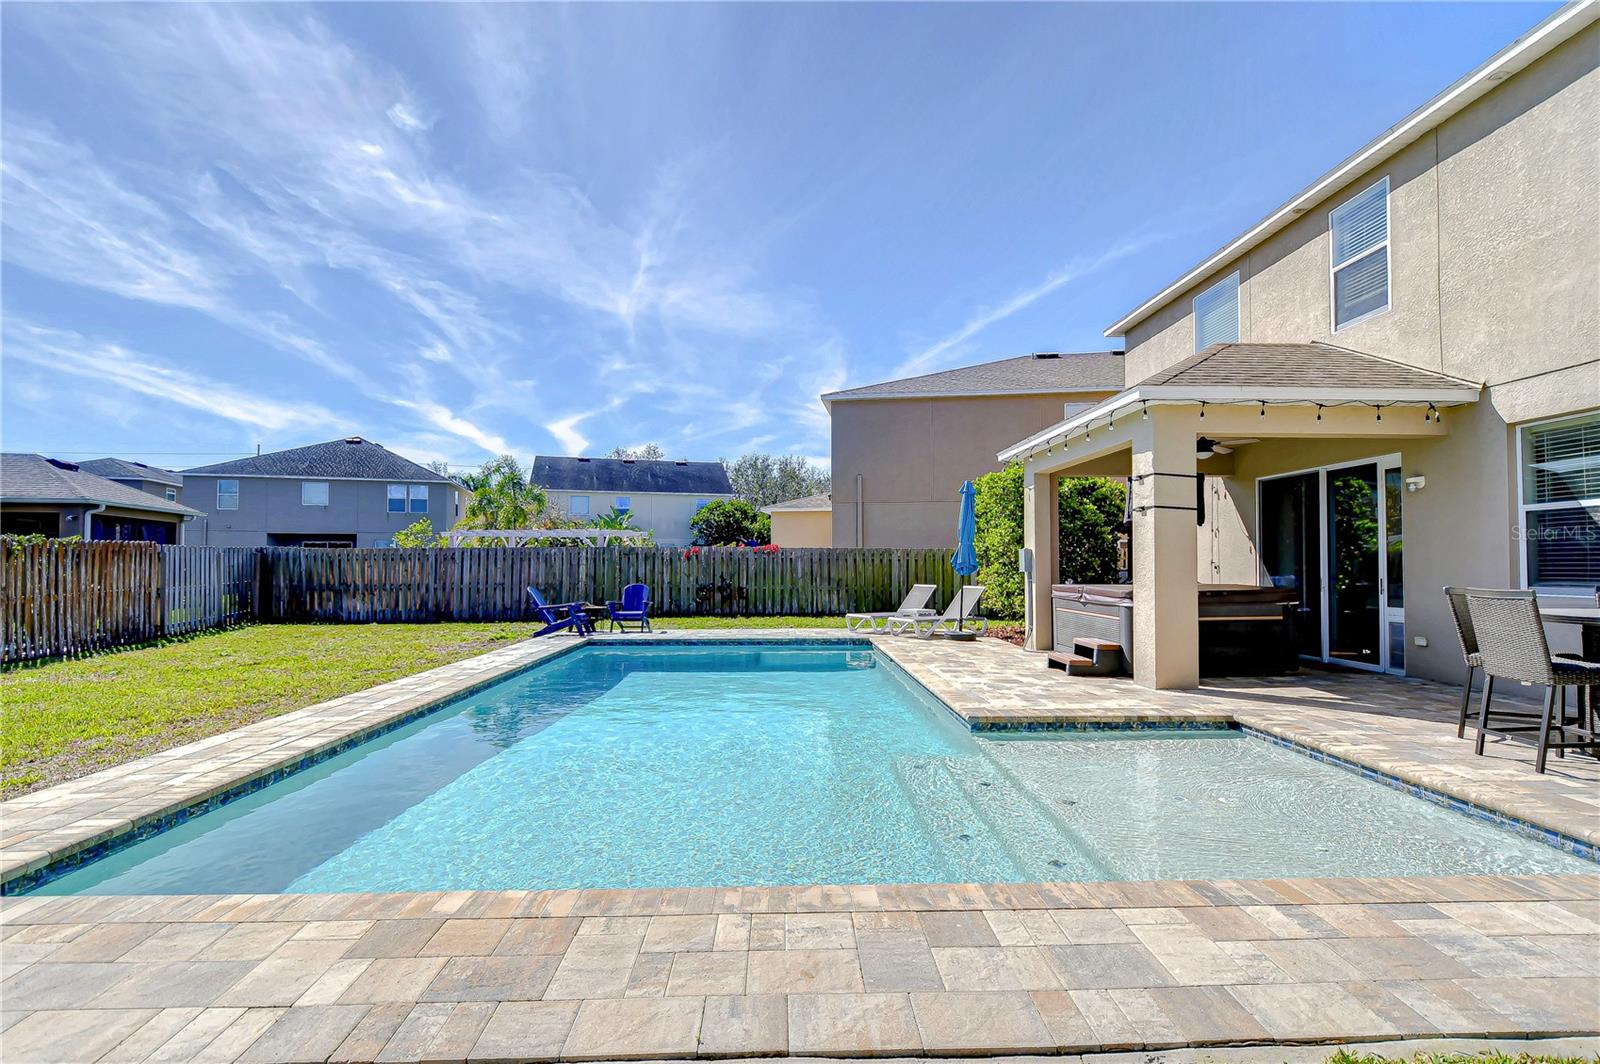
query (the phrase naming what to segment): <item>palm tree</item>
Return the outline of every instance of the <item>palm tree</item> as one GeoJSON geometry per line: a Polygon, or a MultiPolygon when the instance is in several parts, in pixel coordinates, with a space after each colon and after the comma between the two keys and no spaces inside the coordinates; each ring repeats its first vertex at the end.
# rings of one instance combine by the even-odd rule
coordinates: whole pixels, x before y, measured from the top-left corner
{"type": "Polygon", "coordinates": [[[533,519],[544,512],[548,501],[544,490],[529,482],[516,459],[510,455],[502,455],[482,465],[480,470],[462,475],[461,482],[473,495],[456,527],[474,529],[516,529],[533,527],[533,519]]]}

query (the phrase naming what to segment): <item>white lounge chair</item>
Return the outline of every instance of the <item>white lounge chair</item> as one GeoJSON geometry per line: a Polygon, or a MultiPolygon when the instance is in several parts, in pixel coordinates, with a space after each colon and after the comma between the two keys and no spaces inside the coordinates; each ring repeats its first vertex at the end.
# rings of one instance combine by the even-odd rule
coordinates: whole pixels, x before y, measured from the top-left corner
{"type": "Polygon", "coordinates": [[[909,617],[937,617],[937,611],[925,607],[937,588],[933,584],[915,584],[910,590],[896,610],[887,612],[846,613],[845,620],[847,629],[853,631],[864,629],[878,632],[884,623],[896,618],[909,617]]]}
{"type": "Polygon", "coordinates": [[[945,634],[956,635],[968,632],[964,625],[971,620],[978,625],[974,635],[984,633],[987,628],[987,619],[983,617],[973,618],[972,614],[985,588],[981,584],[961,587],[942,615],[937,616],[895,618],[888,620],[888,631],[894,634],[913,632],[923,638],[930,638],[935,634],[945,634]]]}

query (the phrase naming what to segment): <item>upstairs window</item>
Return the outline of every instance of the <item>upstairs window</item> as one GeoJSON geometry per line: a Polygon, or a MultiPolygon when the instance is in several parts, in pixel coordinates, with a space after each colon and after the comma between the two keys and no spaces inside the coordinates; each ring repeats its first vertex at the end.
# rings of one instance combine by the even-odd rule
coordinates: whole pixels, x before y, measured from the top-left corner
{"type": "Polygon", "coordinates": [[[570,497],[568,508],[569,514],[575,516],[587,516],[590,512],[590,498],[586,495],[575,495],[570,497]]]}
{"type": "Polygon", "coordinates": [[[329,502],[329,486],[327,482],[313,482],[307,481],[302,483],[302,506],[327,506],[329,502]]]}
{"type": "Polygon", "coordinates": [[[624,512],[631,511],[631,496],[620,495],[615,498],[614,507],[617,511],[624,512]]]}
{"type": "Polygon", "coordinates": [[[387,512],[392,513],[405,513],[407,506],[407,486],[403,484],[389,484],[387,488],[387,512]]]}
{"type": "Polygon", "coordinates": [[[1333,327],[1335,331],[1388,310],[1390,306],[1388,201],[1389,181],[1385,178],[1332,211],[1329,216],[1331,257],[1330,273],[1333,327]]]}
{"type": "Polygon", "coordinates": [[[237,510],[239,506],[239,482],[235,479],[219,479],[217,483],[217,510],[237,510]]]}
{"type": "Polygon", "coordinates": [[[1600,412],[1574,418],[1527,426],[1520,430],[1521,492],[1522,521],[1520,527],[1526,586],[1554,592],[1580,590],[1592,595],[1600,582],[1600,412]]]}
{"type": "Polygon", "coordinates": [[[427,513],[429,490],[427,485],[409,485],[409,508],[411,513],[427,513]]]}
{"type": "Polygon", "coordinates": [[[178,495],[176,488],[166,488],[164,494],[167,501],[176,503],[178,495]]]}
{"type": "Polygon", "coordinates": [[[1193,309],[1195,324],[1195,352],[1213,344],[1238,342],[1239,336],[1239,318],[1238,299],[1240,275],[1236,272],[1212,286],[1194,298],[1193,309]]]}

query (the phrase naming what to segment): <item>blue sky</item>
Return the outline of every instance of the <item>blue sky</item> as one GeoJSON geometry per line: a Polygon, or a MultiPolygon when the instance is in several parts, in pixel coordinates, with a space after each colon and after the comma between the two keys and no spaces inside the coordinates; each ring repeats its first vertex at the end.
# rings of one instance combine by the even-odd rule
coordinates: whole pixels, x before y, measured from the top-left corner
{"type": "Polygon", "coordinates": [[[473,465],[493,453],[590,453],[655,441],[673,457],[710,458],[760,450],[827,456],[822,391],[1037,350],[1104,350],[1107,324],[1552,10],[1549,4],[559,5],[6,5],[3,10],[3,446],[76,457],[108,452],[179,467],[358,432],[415,458],[473,465]]]}

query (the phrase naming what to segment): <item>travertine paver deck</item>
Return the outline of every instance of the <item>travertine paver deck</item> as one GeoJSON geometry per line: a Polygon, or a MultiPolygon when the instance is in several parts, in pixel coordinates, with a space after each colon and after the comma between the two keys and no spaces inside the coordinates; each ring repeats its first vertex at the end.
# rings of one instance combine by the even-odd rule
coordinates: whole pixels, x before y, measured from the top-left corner
{"type": "MultiPolygon", "coordinates": [[[[1600,876],[1106,884],[892,886],[358,895],[0,899],[0,1054],[6,1061],[555,1060],[698,1056],[1049,1053],[1245,1042],[1600,1032],[1600,876]]],[[[976,722],[1189,718],[1240,721],[1582,838],[1594,838],[1600,783],[1592,759],[1571,757],[1536,777],[1526,746],[1498,742],[1482,760],[1453,735],[1454,692],[1445,686],[1367,676],[1318,675],[1212,685],[1177,694],[1044,672],[1040,659],[995,641],[959,644],[880,639],[879,646],[962,715],[976,722]]],[[[6,861],[24,865],[273,769],[578,644],[574,639],[517,645],[1,804],[6,861]]],[[[696,634],[735,640],[755,633],[696,634]]]]}
{"type": "Polygon", "coordinates": [[[882,1055],[1085,1052],[1192,1045],[1451,1036],[1591,1034],[1600,1030],[1600,876],[1234,882],[782,888],[134,898],[17,898],[0,903],[0,1049],[9,1064],[78,1061],[513,1061],[769,1055],[882,1055]]]}

